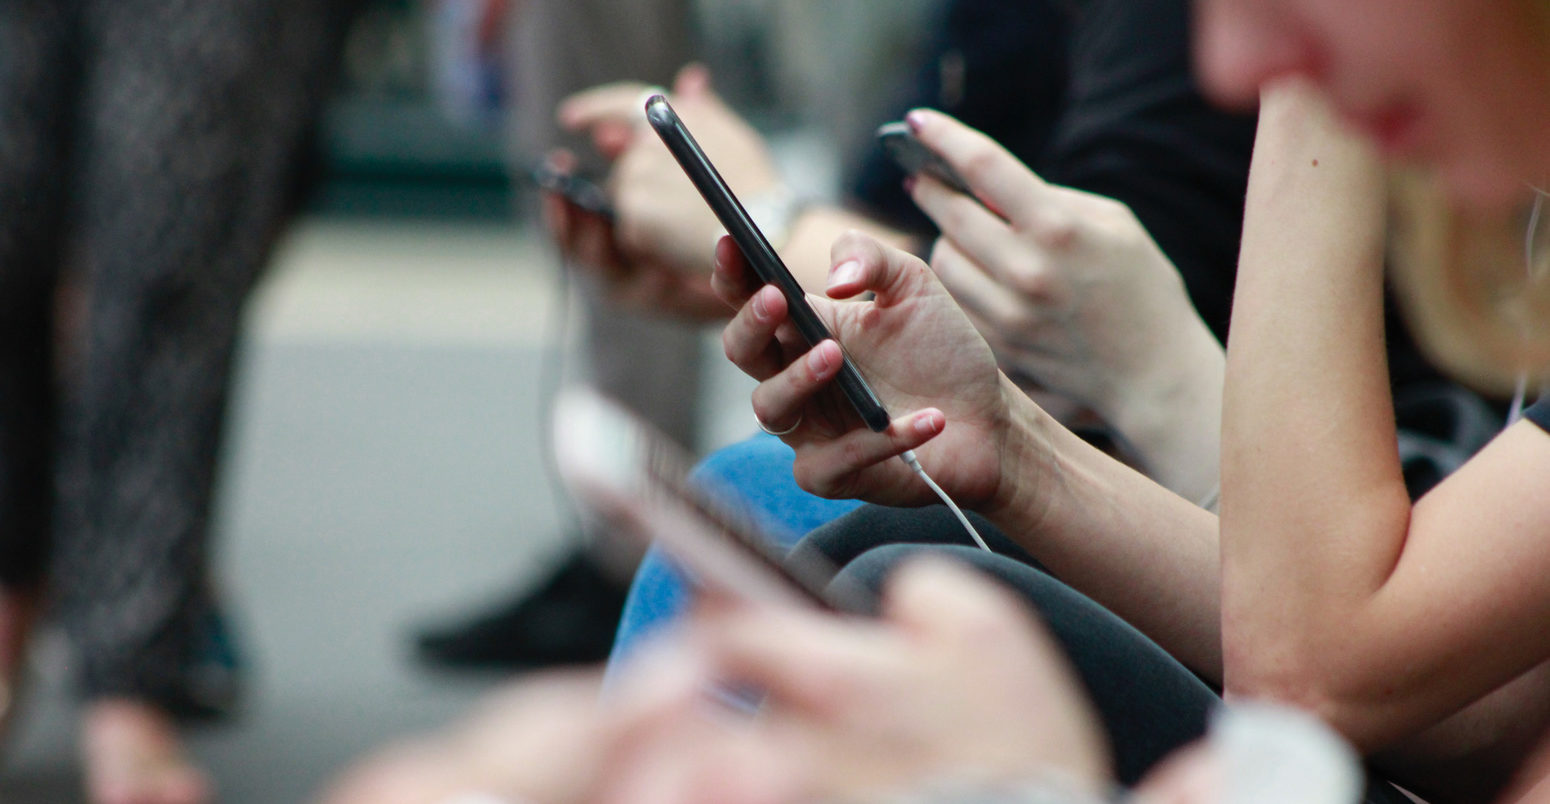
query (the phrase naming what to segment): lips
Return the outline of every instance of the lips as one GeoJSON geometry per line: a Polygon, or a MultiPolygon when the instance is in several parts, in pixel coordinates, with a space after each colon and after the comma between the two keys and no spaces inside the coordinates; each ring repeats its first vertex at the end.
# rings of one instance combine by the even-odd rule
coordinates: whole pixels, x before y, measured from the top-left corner
{"type": "Polygon", "coordinates": [[[1375,111],[1356,113],[1349,113],[1345,115],[1355,126],[1374,140],[1387,155],[1396,157],[1415,156],[1420,149],[1423,117],[1417,107],[1407,104],[1395,104],[1375,111]]]}

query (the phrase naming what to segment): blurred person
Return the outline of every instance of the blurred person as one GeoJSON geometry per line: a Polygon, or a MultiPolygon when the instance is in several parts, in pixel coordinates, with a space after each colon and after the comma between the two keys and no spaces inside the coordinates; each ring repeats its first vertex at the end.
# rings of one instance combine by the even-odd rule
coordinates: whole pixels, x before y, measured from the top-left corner
{"type": "MultiPolygon", "coordinates": [[[[695,36],[691,0],[485,0],[492,21],[504,14],[512,90],[510,169],[524,181],[553,147],[580,142],[554,124],[554,111],[563,98],[589,86],[624,79],[666,82],[694,54],[695,36]]],[[[613,576],[597,568],[588,548],[589,534],[569,537],[541,579],[467,619],[424,628],[416,638],[421,657],[436,664],[455,667],[525,668],[601,660],[608,653],[625,595],[613,576]]],[[[695,443],[700,379],[700,329],[619,306],[599,284],[581,278],[577,283],[585,310],[583,344],[588,379],[686,446],[695,443]]],[[[574,148],[583,161],[576,169],[598,169],[584,149],[574,148]]]]}
{"type": "MultiPolygon", "coordinates": [[[[963,568],[941,561],[912,564],[890,582],[878,621],[716,601],[647,654],[612,706],[598,708],[595,675],[549,675],[517,684],[488,701],[457,727],[380,751],[343,775],[323,797],[328,804],[430,804],[449,801],[638,802],[984,801],[1089,803],[1122,800],[1109,771],[1109,753],[1079,684],[1042,626],[1004,590],[963,568]],[[731,711],[705,694],[712,684],[753,683],[769,691],[758,715],[731,711]]],[[[1209,741],[1165,765],[1136,791],[1135,800],[1200,804],[1344,804],[1355,801],[1360,771],[1349,749],[1308,717],[1250,706],[1224,710],[1209,741]]]]}
{"type": "MultiPolygon", "coordinates": [[[[1223,511],[1221,522],[1089,450],[1013,389],[924,264],[858,236],[836,243],[828,313],[831,328],[904,412],[884,434],[867,432],[826,387],[839,360],[835,344],[785,347],[770,339],[785,319],[784,296],[749,284],[729,241],[718,250],[718,288],[730,299],[750,299],[727,330],[729,357],[763,382],[753,397],[757,413],[797,449],[796,476],[811,490],[909,506],[934,499],[892,456],[913,448],[942,483],[1060,578],[1133,624],[1173,656],[1161,665],[1122,661],[1132,675],[1216,680],[1231,695],[1263,695],[1304,704],[1328,719],[1386,772],[1431,800],[1483,801],[1495,797],[1546,731],[1544,655],[1536,650],[1538,587],[1514,575],[1535,572],[1532,553],[1544,500],[1533,488],[1535,445],[1543,446],[1542,404],[1411,507],[1399,466],[1382,357],[1383,172],[1364,145],[1342,134],[1314,94],[1297,85],[1270,90],[1262,107],[1224,404],[1223,511]],[[1516,558],[1482,547],[1480,539],[1501,539],[1516,558]],[[1387,531],[1396,512],[1412,530],[1387,531]],[[879,294],[874,302],[846,302],[866,290],[879,294]]],[[[1052,221],[1049,188],[1006,180],[1018,170],[1011,157],[941,114],[913,113],[919,135],[961,170],[979,165],[977,189],[1020,231],[1037,238],[1052,221]]],[[[861,555],[850,570],[877,575],[918,550],[897,546],[861,555]]],[[[914,194],[927,209],[945,199],[943,186],[923,179],[914,194]]],[[[999,567],[1011,561],[973,552],[999,567]]]]}
{"type": "MultiPolygon", "coordinates": [[[[1252,119],[1212,110],[1195,88],[1188,51],[1188,4],[1177,0],[1090,4],[1075,18],[1057,4],[962,1],[949,4],[938,54],[916,78],[917,101],[940,102],[983,123],[1050,188],[1050,215],[1083,222],[1061,243],[1011,245],[994,216],[974,204],[938,203],[922,212],[900,186],[902,175],[879,150],[864,160],[853,203],[866,217],[817,203],[802,207],[789,231],[783,255],[799,274],[828,260],[812,256],[847,227],[862,229],[890,243],[921,242],[940,230],[933,267],[991,345],[1002,368],[1048,407],[1054,393],[1098,414],[1124,457],[1173,492],[1211,508],[1216,500],[1222,348],[1231,296],[1252,119]],[[1026,105],[1005,102],[1009,92],[1032,98],[1026,105]]],[[[582,94],[561,111],[610,142],[629,142],[612,175],[621,221],[617,232],[576,210],[562,210],[576,252],[598,253],[597,240],[618,241],[601,273],[619,277],[628,298],[658,299],[634,288],[663,288],[662,310],[696,297],[652,277],[663,274],[699,276],[699,266],[665,256],[664,242],[694,243],[720,228],[650,131],[622,137],[639,105],[639,87],[623,85],[582,94]]],[[[1423,493],[1492,437],[1501,419],[1482,398],[1443,378],[1420,354],[1403,326],[1387,331],[1390,371],[1403,435],[1399,450],[1411,495],[1423,493]]],[[[802,491],[792,478],[792,451],[770,436],[760,436],[710,456],[698,470],[696,481],[745,508],[787,549],[816,527],[858,507],[858,501],[821,499],[802,491]]],[[[674,103],[730,182],[761,192],[775,172],[749,143],[754,134],[711,93],[699,70],[680,77],[674,103]]],[[[615,654],[628,652],[631,641],[682,612],[689,595],[682,575],[655,550],[636,573],[615,654]]],[[[921,515],[868,510],[866,526],[810,544],[844,561],[884,542],[960,533],[946,509],[933,508],[921,515]]],[[[1056,400],[1055,416],[1070,423],[1070,403],[1056,400]]]]}
{"type": "MultiPolygon", "coordinates": [[[[1095,410],[1117,432],[1128,455],[1193,500],[1214,496],[1217,418],[1208,392],[1187,420],[1155,411],[1156,394],[1133,392],[1092,354],[1063,354],[1058,374],[1037,339],[1064,328],[1073,342],[1102,340],[1082,334],[1096,300],[1134,298],[1137,284],[1177,292],[1183,303],[1164,312],[1188,348],[1148,332],[1158,363],[1185,363],[1196,374],[1220,373],[1220,348],[1212,338],[1225,334],[1253,119],[1214,110],[1198,95],[1189,68],[1187,3],[1181,0],[1093,4],[1079,15],[1060,3],[957,0],[943,4],[931,47],[897,106],[897,116],[916,105],[939,105],[962,115],[1055,181],[1118,198],[1133,212],[1088,240],[1048,252],[1040,262],[944,275],[951,289],[976,302],[980,329],[996,341],[998,360],[1024,384],[1076,400],[1060,408],[1095,410]],[[1025,266],[1039,271],[1059,301],[1030,298],[1017,287],[1025,266]]],[[[690,284],[709,284],[709,256],[701,244],[722,230],[654,133],[639,127],[641,84],[619,84],[581,93],[560,107],[561,121],[590,133],[601,149],[615,158],[608,183],[619,215],[617,226],[550,198],[550,219],[580,268],[590,268],[638,305],[691,317],[722,317],[728,310],[690,284]]],[[[844,203],[796,202],[758,134],[719,99],[702,68],[690,67],[675,81],[673,103],[734,190],[744,199],[795,273],[811,288],[822,288],[829,244],[847,229],[861,229],[893,245],[925,250],[938,230],[903,191],[904,175],[878,146],[856,161],[844,203]]],[[[794,487],[789,450],[767,435],[710,456],[698,479],[741,501],[785,546],[858,503],[815,499],[794,487]]],[[[625,643],[685,606],[682,578],[654,553],[636,576],[620,637],[625,643]]],[[[1073,215],[1099,208],[1073,192],[1073,215]]],[[[1126,304],[1107,300],[1108,313],[1126,304]]]]}
{"type": "Polygon", "coordinates": [[[207,561],[211,495],[242,303],[296,200],[303,149],[326,85],[349,0],[18,0],[0,5],[0,405],[0,721],[14,714],[28,637],[45,608],[57,618],[74,649],[73,669],[83,700],[81,743],[88,799],[97,804],[210,801],[213,786],[182,748],[177,723],[229,714],[236,702],[238,668],[207,561]]]}

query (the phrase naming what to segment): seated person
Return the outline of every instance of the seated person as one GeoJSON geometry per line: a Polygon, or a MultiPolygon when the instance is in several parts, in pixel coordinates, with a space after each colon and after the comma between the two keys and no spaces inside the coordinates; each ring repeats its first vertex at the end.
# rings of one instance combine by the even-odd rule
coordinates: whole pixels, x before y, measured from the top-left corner
{"type": "MultiPolygon", "coordinates": [[[[950,562],[936,561],[905,567],[890,584],[879,621],[839,618],[815,612],[714,601],[679,633],[645,653],[611,708],[596,706],[597,678],[590,674],[553,675],[519,683],[488,702],[457,728],[383,750],[345,775],[326,796],[326,804],[443,804],[447,802],[714,802],[724,804],[824,801],[1021,802],[1095,802],[1116,800],[1108,747],[1078,684],[1044,628],[1003,589],[950,562]],[[721,709],[703,693],[713,683],[755,682],[770,692],[758,717],[721,709]]],[[[1135,791],[1146,800],[1179,804],[1348,804],[1358,797],[1360,770],[1351,751],[1310,717],[1253,705],[1229,707],[1220,714],[1208,740],[1164,765],[1135,791]]]]}
{"type": "MultiPolygon", "coordinates": [[[[1227,318],[1253,118],[1211,110],[1194,89],[1188,70],[1186,2],[1101,3],[1078,24],[1059,3],[950,2],[935,55],[922,70],[910,103],[936,103],[971,117],[1056,181],[1112,194],[1131,205],[1134,215],[1074,192],[1063,197],[1072,216],[1102,208],[1112,224],[1083,241],[1044,251],[1048,258],[1038,275],[1025,276],[1021,255],[984,255],[944,281],[975,313],[1010,373],[1076,401],[1061,408],[1090,408],[1118,431],[1131,458],[1186,496],[1206,502],[1215,492],[1216,396],[1210,375],[1221,370],[1219,338],[1227,318]],[[1169,361],[1198,376],[1202,404],[1185,406],[1197,414],[1190,422],[1161,414],[1152,393],[1130,392],[1121,377],[1102,377],[1087,368],[1110,358],[1073,349],[1051,356],[1045,342],[1052,326],[1074,330],[1093,321],[1068,322],[1074,310],[1111,314],[1120,304],[1095,312],[1090,302],[1116,294],[1130,299],[1157,285],[1185,302],[1161,312],[1177,320],[1162,327],[1180,333],[1189,345],[1135,362],[1169,361]],[[1045,280],[1064,288],[1063,311],[1019,291],[1018,284],[1045,280]],[[962,64],[961,79],[943,86],[944,63],[962,64]],[[1159,235],[1160,249],[1135,220],[1159,235]],[[1154,44],[1146,49],[1131,46],[1139,37],[1154,44]]],[[[621,221],[617,232],[552,198],[549,207],[561,242],[620,282],[621,293],[650,299],[659,291],[677,304],[709,295],[683,291],[686,280],[708,274],[704,245],[720,227],[652,133],[638,131],[640,86],[610,86],[578,96],[561,108],[563,122],[588,128],[617,162],[610,181],[621,221]]],[[[814,290],[822,287],[828,245],[844,230],[860,228],[896,245],[928,244],[936,226],[901,192],[903,174],[876,148],[857,173],[855,206],[872,217],[821,204],[802,208],[780,240],[785,261],[814,290]]],[[[711,457],[699,474],[735,495],[789,545],[813,527],[854,507],[855,502],[821,501],[799,492],[790,476],[790,452],[766,436],[711,457]]],[[[678,82],[674,103],[733,187],[746,198],[763,194],[780,180],[755,134],[711,94],[702,72],[690,70],[678,82]]],[[[683,596],[673,568],[650,556],[638,574],[622,632],[627,637],[682,608],[683,596]]],[[[700,310],[699,315],[726,315],[724,305],[700,310]]],[[[1115,343],[1102,346],[1110,353],[1129,346],[1115,343]]]]}

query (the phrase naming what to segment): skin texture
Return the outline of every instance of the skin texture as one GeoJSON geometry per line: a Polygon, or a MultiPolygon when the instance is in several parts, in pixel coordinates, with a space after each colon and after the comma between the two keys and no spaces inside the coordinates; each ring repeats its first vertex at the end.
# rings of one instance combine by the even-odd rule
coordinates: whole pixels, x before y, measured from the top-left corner
{"type": "Polygon", "coordinates": [[[626,686],[603,707],[596,706],[596,677],[553,675],[519,683],[487,702],[474,716],[449,731],[390,748],[352,769],[323,797],[327,804],[430,804],[475,791],[543,802],[718,802],[725,804],[827,800],[878,800],[946,776],[990,781],[1018,780],[1053,771],[1074,783],[1101,790],[1109,777],[1107,749],[1075,680],[1043,629],[1009,593],[967,569],[940,561],[923,561],[902,569],[887,589],[880,620],[841,618],[823,612],[713,601],[631,672],[626,686]],[[757,684],[769,692],[757,718],[725,710],[703,692],[715,683],[757,684]]]}
{"type": "Polygon", "coordinates": [[[1550,150],[1543,148],[1543,132],[1550,129],[1550,55],[1543,12],[1527,0],[1372,0],[1353,4],[1342,0],[1197,0],[1197,67],[1206,91],[1222,102],[1245,106],[1256,102],[1261,85],[1278,77],[1299,76],[1320,87],[1346,122],[1375,139],[1387,155],[1436,168],[1456,198],[1479,206],[1495,206],[1522,197],[1525,183],[1543,184],[1550,175],[1550,150]]]}
{"type": "MultiPolygon", "coordinates": [[[[1200,673],[1213,678],[1220,672],[1215,517],[1070,434],[997,370],[990,349],[927,266],[916,258],[855,233],[834,244],[829,298],[808,297],[896,417],[885,433],[867,431],[831,381],[840,364],[838,346],[828,341],[809,350],[788,321],[785,300],[774,288],[757,289],[730,238],[718,245],[714,287],[739,312],[722,334],[728,358],[761,383],[754,393],[754,411],[775,430],[799,423],[783,440],[794,448],[796,481],[814,494],[860,498],[891,505],[921,505],[936,499],[896,456],[909,448],[958,503],[979,510],[1063,579],[1127,619],[1200,673]]],[[[995,197],[996,208],[1011,209],[995,197]]]]}
{"type": "MultiPolygon", "coordinates": [[[[643,122],[641,101],[649,88],[640,83],[622,82],[597,87],[569,97],[557,111],[558,123],[569,130],[588,133],[596,151],[611,164],[605,186],[618,214],[615,224],[590,214],[552,193],[544,199],[548,230],[574,265],[599,277],[616,302],[634,310],[696,320],[724,320],[730,312],[709,290],[710,244],[724,231],[659,139],[643,122]]],[[[760,135],[721,101],[712,88],[709,72],[692,64],[678,74],[669,97],[678,112],[735,193],[744,198],[779,187],[781,181],[767,147],[760,135]]],[[[785,242],[776,244],[784,260],[804,287],[822,288],[829,244],[847,229],[862,228],[883,241],[904,246],[910,238],[895,230],[833,206],[812,205],[795,217],[785,242]]],[[[550,157],[563,169],[575,164],[575,156],[560,151],[550,157]]]]}
{"type": "Polygon", "coordinates": [[[1550,654],[1550,588],[1541,582],[1550,561],[1550,507],[1545,504],[1542,479],[1550,473],[1550,435],[1526,421],[1513,426],[1413,506],[1409,503],[1398,463],[1382,344],[1383,171],[1371,148],[1342,134],[1316,90],[1295,82],[1267,91],[1250,189],[1224,401],[1221,523],[1224,636],[1227,692],[1292,701],[1318,712],[1366,751],[1387,747],[1386,763],[1433,800],[1488,801],[1550,722],[1550,690],[1542,664],[1550,654]]]}
{"type": "Polygon", "coordinates": [[[1189,301],[1179,274],[1125,205],[1105,197],[1046,183],[995,142],[946,115],[917,109],[906,118],[923,143],[947,160],[982,198],[998,198],[992,209],[923,176],[911,188],[915,201],[943,231],[931,253],[931,268],[988,342],[1004,370],[1091,409],[1122,433],[1150,477],[1188,499],[1202,500],[1216,492],[1223,351],[1189,301]]]}

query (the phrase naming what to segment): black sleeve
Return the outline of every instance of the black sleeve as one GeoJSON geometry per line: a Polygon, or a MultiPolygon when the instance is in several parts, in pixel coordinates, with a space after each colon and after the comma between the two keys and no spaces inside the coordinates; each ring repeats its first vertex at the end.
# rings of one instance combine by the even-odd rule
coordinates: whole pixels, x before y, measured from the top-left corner
{"type": "Polygon", "coordinates": [[[1524,412],[1524,417],[1550,433],[1550,396],[1546,396],[1527,408],[1524,412]]]}
{"type": "MultiPolygon", "coordinates": [[[[906,111],[919,107],[937,108],[988,134],[1030,165],[1044,152],[1060,115],[1067,82],[1067,13],[1053,0],[950,0],[943,8],[928,52],[902,96],[891,108],[891,120],[901,119],[906,111]]],[[[846,177],[852,201],[860,211],[906,230],[934,237],[935,227],[902,190],[903,173],[874,141],[859,159],[848,162],[857,168],[846,177]]]]}
{"type": "Polygon", "coordinates": [[[1251,115],[1230,114],[1212,107],[1201,95],[1193,76],[1190,52],[1190,4],[1184,0],[1086,0],[1074,13],[1071,41],[1070,84],[1066,110],[1045,158],[1033,166],[1052,182],[1108,196],[1126,203],[1178,268],[1197,309],[1218,338],[1224,338],[1230,311],[1255,120],[1251,115]]]}

